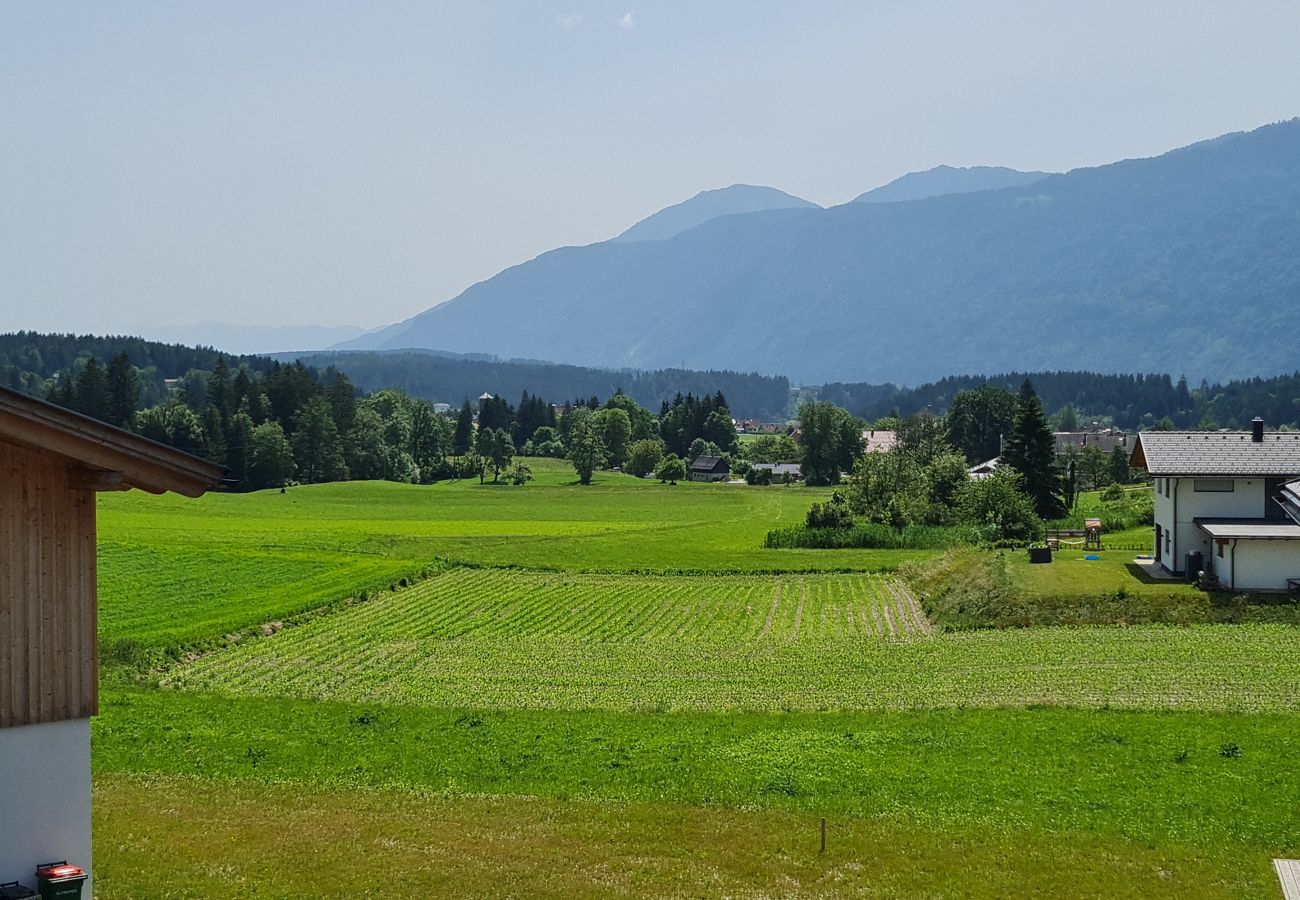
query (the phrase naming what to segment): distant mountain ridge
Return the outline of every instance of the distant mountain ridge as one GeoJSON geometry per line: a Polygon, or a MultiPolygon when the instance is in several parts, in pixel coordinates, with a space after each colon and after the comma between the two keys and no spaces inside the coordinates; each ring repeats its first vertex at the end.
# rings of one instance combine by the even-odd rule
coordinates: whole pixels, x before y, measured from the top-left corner
{"type": "Polygon", "coordinates": [[[783,372],[800,382],[857,381],[917,383],[950,374],[1077,368],[1106,372],[1163,370],[1218,379],[1268,373],[1295,367],[1294,314],[1300,295],[1300,119],[1203,142],[1158,156],[1046,176],[1025,185],[899,201],[849,203],[829,209],[789,208],[719,216],[666,240],[616,241],[558,249],[508,269],[447,302],[354,344],[383,349],[424,346],[615,368],[680,366],[783,372]]]}
{"type": "Polygon", "coordinates": [[[621,242],[669,239],[697,226],[722,216],[760,212],[773,209],[802,208],[820,209],[819,205],[770,187],[736,184],[725,188],[702,191],[686,201],[666,208],[636,223],[613,240],[621,242]]]}
{"type": "Polygon", "coordinates": [[[898,202],[954,194],[970,193],[1028,185],[1047,177],[1050,173],[1035,171],[1026,172],[1004,167],[977,166],[971,167],[955,167],[941,165],[925,171],[910,173],[860,195],[851,202],[898,202]]]}

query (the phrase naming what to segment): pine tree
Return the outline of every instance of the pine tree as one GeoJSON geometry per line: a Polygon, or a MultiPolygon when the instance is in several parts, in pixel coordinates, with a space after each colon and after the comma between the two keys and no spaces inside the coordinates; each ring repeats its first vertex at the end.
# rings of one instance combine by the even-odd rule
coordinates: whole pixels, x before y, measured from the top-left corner
{"type": "Polygon", "coordinates": [[[218,355],[214,368],[207,382],[207,389],[206,402],[212,406],[219,412],[223,422],[229,417],[236,407],[234,399],[234,390],[228,366],[224,355],[218,355]]]}
{"type": "Polygon", "coordinates": [[[109,397],[107,420],[114,425],[125,428],[132,428],[140,396],[140,383],[138,374],[128,355],[124,352],[117,355],[112,359],[108,368],[107,378],[109,397]]]}
{"type": "Polygon", "coordinates": [[[1002,462],[1022,474],[1021,489],[1033,501],[1037,514],[1044,519],[1053,519],[1062,515],[1064,507],[1062,496],[1064,489],[1061,475],[1056,466],[1054,436],[1046,420],[1041,403],[1030,381],[1026,379],[1022,384],[1013,430],[1002,455],[1002,462]]]}
{"type": "Polygon", "coordinates": [[[90,356],[78,377],[75,394],[75,407],[79,412],[106,422],[109,414],[110,400],[108,382],[105,368],[96,357],[90,356]]]}
{"type": "Polygon", "coordinates": [[[464,403],[458,415],[452,442],[454,456],[462,457],[471,449],[473,438],[473,410],[467,398],[464,403]]]}

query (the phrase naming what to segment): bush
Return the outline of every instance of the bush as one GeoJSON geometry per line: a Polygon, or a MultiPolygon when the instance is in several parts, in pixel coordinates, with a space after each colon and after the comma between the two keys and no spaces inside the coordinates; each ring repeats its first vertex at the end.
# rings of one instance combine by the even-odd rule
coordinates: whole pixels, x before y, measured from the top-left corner
{"type": "Polygon", "coordinates": [[[750,466],[744,474],[747,484],[767,486],[772,483],[772,470],[769,468],[755,468],[750,466]]]}
{"type": "Polygon", "coordinates": [[[832,496],[830,500],[823,503],[814,503],[806,515],[806,526],[810,529],[845,529],[852,528],[854,524],[852,515],[842,494],[837,491],[832,496]]]}
{"type": "Polygon", "coordinates": [[[958,519],[962,524],[980,529],[992,543],[1028,543],[1042,539],[1044,525],[1036,513],[1033,501],[1020,490],[1018,475],[1003,468],[989,478],[969,482],[960,492],[958,503],[958,519]]]}
{"type": "Polygon", "coordinates": [[[858,524],[848,528],[811,528],[804,526],[795,526],[769,531],[763,545],[770,549],[948,549],[981,543],[982,536],[978,529],[958,526],[910,526],[899,530],[880,524],[858,524]]]}
{"type": "Polygon", "coordinates": [[[520,486],[525,484],[533,479],[533,475],[530,467],[521,463],[515,463],[511,468],[506,471],[505,475],[508,481],[513,485],[520,486]]]}

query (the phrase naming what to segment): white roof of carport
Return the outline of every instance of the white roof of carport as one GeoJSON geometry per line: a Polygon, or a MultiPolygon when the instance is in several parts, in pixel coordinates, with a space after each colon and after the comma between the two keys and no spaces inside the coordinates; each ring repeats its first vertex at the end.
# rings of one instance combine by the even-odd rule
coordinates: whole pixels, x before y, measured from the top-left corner
{"type": "Polygon", "coordinates": [[[1239,519],[1196,519],[1195,524],[1212,538],[1219,539],[1292,540],[1300,540],[1300,524],[1287,520],[1239,519]]]}

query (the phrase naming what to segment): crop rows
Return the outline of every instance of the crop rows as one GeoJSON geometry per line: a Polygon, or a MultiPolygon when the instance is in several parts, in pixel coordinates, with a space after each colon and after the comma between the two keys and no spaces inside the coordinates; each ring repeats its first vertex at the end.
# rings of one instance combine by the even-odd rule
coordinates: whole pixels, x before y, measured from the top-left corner
{"type": "Polygon", "coordinates": [[[166,677],[175,686],[226,692],[458,707],[642,709],[846,709],[1050,705],[1143,708],[1300,709],[1300,632],[1281,626],[1066,628],[930,635],[913,601],[895,582],[881,576],[663,577],[556,575],[499,570],[457,570],[331,616],[180,665],[166,677]]]}

